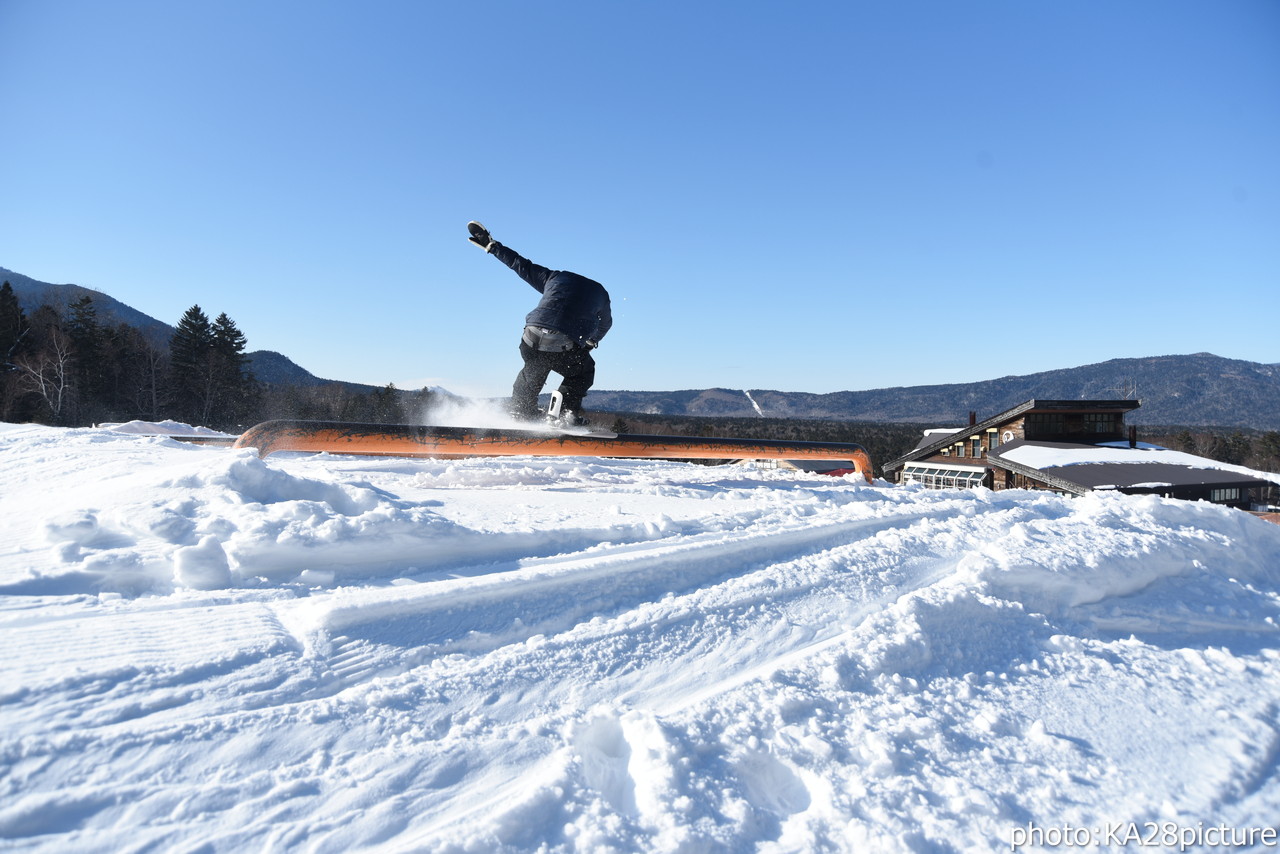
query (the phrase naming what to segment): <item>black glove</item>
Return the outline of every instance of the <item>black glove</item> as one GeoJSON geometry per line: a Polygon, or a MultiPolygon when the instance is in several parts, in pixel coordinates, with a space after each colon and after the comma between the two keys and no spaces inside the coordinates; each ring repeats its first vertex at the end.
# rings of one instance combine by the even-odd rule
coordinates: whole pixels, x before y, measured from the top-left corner
{"type": "Polygon", "coordinates": [[[467,226],[470,235],[468,240],[487,252],[489,252],[494,242],[486,228],[481,224],[472,220],[467,226]]]}

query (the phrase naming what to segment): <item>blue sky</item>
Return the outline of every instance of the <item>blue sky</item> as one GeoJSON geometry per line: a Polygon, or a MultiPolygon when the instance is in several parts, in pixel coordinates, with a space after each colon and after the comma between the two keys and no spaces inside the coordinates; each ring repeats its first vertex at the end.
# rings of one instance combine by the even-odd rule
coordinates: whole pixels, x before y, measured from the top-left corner
{"type": "Polygon", "coordinates": [[[413,388],[432,383],[476,395],[505,395],[518,368],[517,335],[537,293],[464,239],[470,218],[535,262],[600,279],[614,295],[615,328],[598,352],[597,388],[661,390],[716,386],[817,392],[973,381],[1136,356],[1199,352],[1280,363],[1280,4],[1273,0],[1077,2],[521,2],[0,0],[0,265],[40,280],[94,287],[171,324],[192,304],[234,319],[254,349],[278,350],[321,377],[413,388]]]}

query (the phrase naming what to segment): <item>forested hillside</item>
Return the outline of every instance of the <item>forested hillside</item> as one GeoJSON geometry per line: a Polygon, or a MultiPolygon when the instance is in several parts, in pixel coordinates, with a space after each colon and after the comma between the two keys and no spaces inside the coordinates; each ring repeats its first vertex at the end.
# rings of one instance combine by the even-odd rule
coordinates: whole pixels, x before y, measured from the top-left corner
{"type": "Polygon", "coordinates": [[[130,315],[106,295],[73,286],[28,287],[27,292],[50,298],[29,309],[23,305],[10,281],[0,282],[0,421],[76,426],[107,422],[170,419],[235,432],[267,418],[300,418],[398,423],[422,409],[435,392],[406,393],[390,385],[382,388],[327,381],[312,376],[278,353],[247,353],[247,338],[224,312],[212,319],[195,304],[171,327],[150,319],[145,330],[119,318],[130,315]]]}

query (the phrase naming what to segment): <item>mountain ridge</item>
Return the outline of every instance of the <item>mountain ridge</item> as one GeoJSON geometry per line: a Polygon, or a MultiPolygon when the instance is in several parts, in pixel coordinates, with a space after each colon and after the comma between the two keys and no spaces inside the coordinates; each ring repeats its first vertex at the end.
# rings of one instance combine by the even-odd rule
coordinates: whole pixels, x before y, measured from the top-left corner
{"type": "MultiPolygon", "coordinates": [[[[166,348],[175,330],[174,326],[150,316],[98,290],[74,284],[55,284],[43,282],[0,266],[0,282],[9,281],[24,311],[31,312],[44,303],[63,310],[87,294],[93,299],[99,322],[110,327],[123,322],[138,328],[153,345],[166,348]]],[[[308,387],[336,383],[356,390],[373,390],[376,386],[317,377],[281,353],[268,350],[254,350],[246,353],[250,367],[259,381],[276,385],[291,385],[308,387]]]]}
{"type": "Polygon", "coordinates": [[[970,411],[984,418],[1031,399],[1137,399],[1143,404],[1126,419],[1136,424],[1238,427],[1267,430],[1280,429],[1280,366],[1199,353],[1116,359],[1075,367],[973,382],[833,392],[824,394],[755,389],[713,389],[666,392],[592,391],[585,402],[588,408],[652,414],[790,418],[964,424],[970,411]]]}
{"type": "Polygon", "coordinates": [[[100,322],[107,326],[126,323],[140,330],[148,340],[155,344],[167,344],[174,327],[133,308],[98,290],[75,284],[55,284],[43,282],[0,266],[0,282],[9,281],[21,306],[28,314],[45,303],[62,311],[84,296],[91,296],[100,322]]]}

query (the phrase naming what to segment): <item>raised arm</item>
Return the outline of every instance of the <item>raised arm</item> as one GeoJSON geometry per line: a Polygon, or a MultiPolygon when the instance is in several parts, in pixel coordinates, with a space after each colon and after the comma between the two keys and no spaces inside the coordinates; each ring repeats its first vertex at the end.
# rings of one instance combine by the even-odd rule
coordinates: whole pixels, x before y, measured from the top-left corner
{"type": "Polygon", "coordinates": [[[468,223],[469,241],[501,261],[540,293],[544,292],[548,279],[555,272],[530,261],[509,248],[494,240],[486,228],[480,222],[472,221],[468,223]]]}
{"type": "Polygon", "coordinates": [[[554,271],[532,262],[497,241],[493,241],[490,246],[489,253],[501,261],[540,293],[544,291],[548,279],[554,271]]]}

